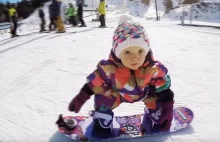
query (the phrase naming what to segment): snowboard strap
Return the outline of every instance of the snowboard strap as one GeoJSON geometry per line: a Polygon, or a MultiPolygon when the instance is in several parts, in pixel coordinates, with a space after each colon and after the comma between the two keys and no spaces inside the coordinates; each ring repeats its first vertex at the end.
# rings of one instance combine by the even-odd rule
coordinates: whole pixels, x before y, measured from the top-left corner
{"type": "Polygon", "coordinates": [[[112,115],[102,113],[95,111],[93,115],[94,118],[100,118],[105,119],[104,125],[105,123],[107,125],[108,122],[114,118],[111,116],[112,115]]]}
{"type": "Polygon", "coordinates": [[[92,111],[92,113],[90,114],[94,119],[98,119],[100,124],[103,128],[109,128],[112,123],[113,119],[113,112],[111,112],[112,114],[97,112],[99,111],[92,111]]]}

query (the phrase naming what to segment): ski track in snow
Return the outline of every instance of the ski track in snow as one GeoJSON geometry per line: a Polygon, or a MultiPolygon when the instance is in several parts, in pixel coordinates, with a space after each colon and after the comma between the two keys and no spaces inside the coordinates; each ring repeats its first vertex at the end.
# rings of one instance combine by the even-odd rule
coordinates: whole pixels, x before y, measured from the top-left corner
{"type": "MultiPolygon", "coordinates": [[[[18,142],[25,141],[37,142],[46,141],[51,137],[56,130],[55,122],[59,114],[72,115],[88,115],[88,111],[93,109],[93,97],[86,103],[78,114],[73,114],[67,110],[68,104],[77,93],[86,81],[86,77],[93,71],[100,60],[108,57],[110,50],[114,28],[109,28],[103,29],[86,27],[88,28],[69,28],[67,33],[61,34],[56,34],[46,33],[20,37],[10,42],[6,43],[0,47],[0,123],[0,141],[9,142],[14,141],[18,142]]],[[[162,22],[147,21],[143,19],[139,19],[146,28],[150,38],[151,47],[155,58],[167,66],[172,80],[172,88],[175,93],[175,106],[183,106],[191,108],[194,111],[195,117],[190,128],[181,132],[169,135],[168,137],[161,136],[156,138],[148,138],[155,141],[178,142],[188,141],[199,142],[208,141],[217,142],[219,139],[220,126],[218,122],[220,118],[219,112],[219,86],[220,78],[218,74],[220,70],[219,62],[220,60],[219,45],[220,31],[212,28],[182,27],[170,22],[162,22]]],[[[143,113],[143,103],[139,102],[132,104],[122,104],[114,111],[116,115],[125,115],[143,113]]],[[[113,16],[106,20],[116,21],[108,24],[108,26],[117,26],[117,19],[113,16]]],[[[99,23],[92,23],[92,26],[98,26],[99,23]]],[[[0,41],[1,44],[7,41],[0,41]]]]}

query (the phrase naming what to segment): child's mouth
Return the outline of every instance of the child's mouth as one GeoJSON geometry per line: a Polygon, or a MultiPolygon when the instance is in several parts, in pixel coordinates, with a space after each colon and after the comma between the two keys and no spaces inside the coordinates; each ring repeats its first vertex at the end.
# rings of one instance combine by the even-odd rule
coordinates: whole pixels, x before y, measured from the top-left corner
{"type": "Polygon", "coordinates": [[[134,63],[130,65],[135,66],[139,64],[137,63],[134,63]]]}

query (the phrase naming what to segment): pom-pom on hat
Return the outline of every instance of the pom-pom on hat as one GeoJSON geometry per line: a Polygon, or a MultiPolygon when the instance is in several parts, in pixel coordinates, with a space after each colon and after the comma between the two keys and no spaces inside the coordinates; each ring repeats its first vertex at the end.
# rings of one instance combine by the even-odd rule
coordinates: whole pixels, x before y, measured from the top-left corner
{"type": "Polygon", "coordinates": [[[134,46],[138,46],[142,48],[146,51],[147,54],[149,50],[150,50],[148,36],[147,38],[147,34],[143,26],[131,15],[126,14],[121,16],[120,17],[118,22],[119,24],[117,28],[116,28],[114,33],[112,47],[113,45],[113,52],[115,53],[116,57],[120,58],[119,56],[122,51],[123,50],[129,47],[134,46]]]}

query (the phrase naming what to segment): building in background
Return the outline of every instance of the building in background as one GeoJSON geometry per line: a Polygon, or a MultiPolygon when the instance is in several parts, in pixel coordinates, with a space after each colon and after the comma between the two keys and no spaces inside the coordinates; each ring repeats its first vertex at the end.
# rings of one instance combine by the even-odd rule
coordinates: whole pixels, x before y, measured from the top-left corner
{"type": "Polygon", "coordinates": [[[84,0],[84,4],[88,7],[93,7],[98,8],[100,1],[101,0],[84,0]]]}
{"type": "Polygon", "coordinates": [[[129,11],[130,14],[136,17],[144,17],[144,16],[148,10],[148,8],[149,6],[143,3],[142,4],[142,0],[135,0],[131,1],[127,1],[127,3],[129,11]]]}

